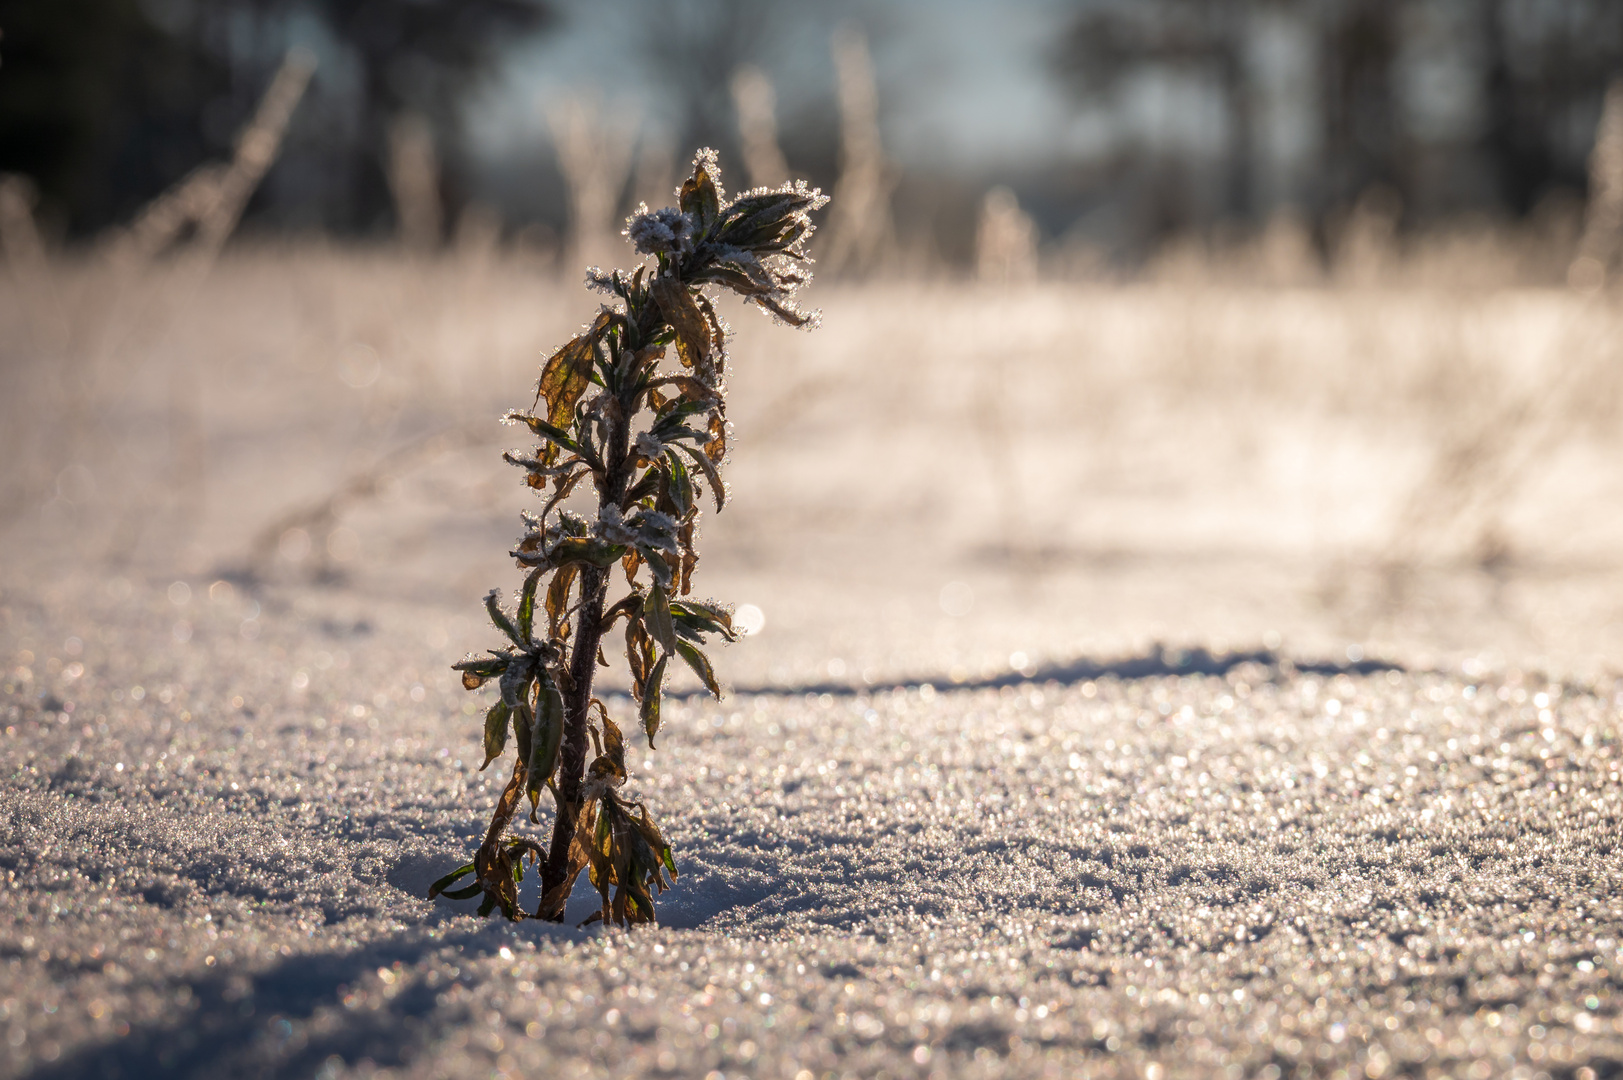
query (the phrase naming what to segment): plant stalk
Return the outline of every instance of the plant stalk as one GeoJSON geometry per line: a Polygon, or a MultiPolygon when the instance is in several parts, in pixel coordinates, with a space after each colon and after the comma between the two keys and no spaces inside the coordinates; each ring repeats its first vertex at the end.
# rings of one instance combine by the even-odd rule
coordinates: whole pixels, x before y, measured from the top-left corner
{"type": "MultiPolygon", "coordinates": [[[[542,896],[563,883],[569,867],[569,849],[574,838],[585,769],[589,707],[602,634],[601,624],[611,569],[586,566],[580,576],[580,605],[569,669],[570,683],[564,694],[564,726],[556,783],[556,814],[550,845],[541,877],[542,896]]],[[[606,506],[619,507],[626,490],[630,472],[628,424],[622,415],[607,416],[605,446],[607,473],[600,491],[599,517],[606,506]]]]}

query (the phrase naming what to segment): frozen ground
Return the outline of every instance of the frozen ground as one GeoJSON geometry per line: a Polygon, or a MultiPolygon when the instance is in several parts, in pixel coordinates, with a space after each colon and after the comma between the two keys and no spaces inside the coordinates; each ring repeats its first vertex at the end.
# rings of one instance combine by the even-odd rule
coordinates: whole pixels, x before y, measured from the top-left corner
{"type": "Polygon", "coordinates": [[[1132,290],[1012,298],[896,287],[827,297],[828,325],[773,352],[751,323],[739,340],[733,506],[707,529],[700,587],[764,611],[764,630],[719,655],[728,699],[686,698],[657,753],[637,753],[635,783],[665,821],[682,874],[650,933],[494,924],[422,895],[473,846],[495,792],[474,766],[477,700],[453,684],[447,664],[493,639],[476,615],[485,588],[515,581],[503,557],[521,500],[486,420],[521,395],[527,358],[575,321],[550,299],[536,316],[500,275],[477,303],[381,266],[270,261],[225,268],[188,320],[93,347],[15,327],[17,296],[0,293],[10,516],[0,537],[0,1075],[21,1077],[412,1076],[1055,1076],[1616,1077],[1623,1074],[1623,753],[1618,515],[1597,512],[1623,485],[1609,428],[1555,445],[1490,508],[1510,554],[1473,562],[1448,549],[1375,604],[1368,564],[1443,418],[1416,334],[1458,316],[1438,355],[1464,356],[1478,394],[1567,315],[1557,294],[1444,300],[1132,290]],[[1367,395],[1359,379],[1396,341],[1418,350],[1367,395]]]}
{"type": "Polygon", "coordinates": [[[365,626],[327,615],[320,596],[281,595],[261,606],[259,638],[244,641],[240,598],[191,605],[191,640],[176,642],[170,598],[140,587],[120,601],[81,596],[66,620],[20,589],[3,597],[8,673],[0,835],[5,1071],[11,1076],[662,1075],[1222,1075],[1615,1075],[1623,1065],[1622,775],[1614,687],[1501,673],[1476,678],[1384,667],[1348,676],[1248,661],[1210,675],[1128,674],[982,688],[755,694],[683,707],[662,749],[634,779],[665,815],[683,874],[662,908],[666,929],[630,934],[490,924],[422,894],[474,844],[491,792],[476,775],[464,695],[402,642],[423,612],[387,609],[365,626]]]}

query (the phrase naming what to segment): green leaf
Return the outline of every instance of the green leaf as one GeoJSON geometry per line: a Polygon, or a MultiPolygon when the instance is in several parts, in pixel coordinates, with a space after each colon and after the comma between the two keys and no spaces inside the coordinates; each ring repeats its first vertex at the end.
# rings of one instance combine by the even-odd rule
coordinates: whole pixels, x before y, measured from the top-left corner
{"type": "Polygon", "coordinates": [[[474,863],[468,863],[437,880],[432,884],[428,894],[428,899],[432,900],[438,895],[445,892],[448,887],[475,870],[474,863]]]}
{"type": "Polygon", "coordinates": [[[679,448],[700,467],[703,472],[714,499],[718,514],[725,504],[726,490],[716,465],[705,452],[695,447],[683,446],[679,448]]]}
{"type": "Polygon", "coordinates": [[[710,437],[707,433],[686,425],[674,425],[663,430],[660,435],[661,441],[667,444],[682,441],[689,441],[702,444],[708,441],[710,437]]]}
{"type": "Polygon", "coordinates": [[[511,661],[509,657],[498,657],[467,659],[452,665],[453,670],[462,671],[462,680],[465,690],[477,690],[487,680],[504,674],[511,661]]]}
{"type": "MultiPolygon", "coordinates": [[[[524,422],[534,434],[546,440],[553,445],[577,454],[581,453],[579,445],[565,430],[543,418],[529,414],[510,412],[505,418],[524,422]]],[[[545,455],[542,463],[550,466],[555,455],[555,450],[545,455]]]]}
{"type": "Polygon", "coordinates": [[[712,400],[701,400],[695,401],[679,400],[662,411],[651,429],[651,433],[657,438],[663,438],[662,433],[679,425],[682,420],[715,407],[716,402],[712,400]]]}
{"type": "Polygon", "coordinates": [[[527,790],[533,810],[538,803],[540,792],[556,768],[564,726],[564,706],[560,691],[550,672],[543,670],[538,677],[539,684],[531,744],[531,754],[528,764],[527,790]]]}
{"type": "Polygon", "coordinates": [[[526,645],[532,641],[536,606],[536,595],[540,577],[544,571],[536,570],[526,577],[522,590],[517,615],[517,627],[526,645]]]}
{"type": "Polygon", "coordinates": [[[669,598],[664,588],[657,581],[651,588],[643,606],[641,616],[650,636],[668,652],[676,648],[676,637],[669,605],[669,598]]]}
{"type": "Polygon", "coordinates": [[[493,624],[518,646],[522,648],[526,645],[526,641],[505,611],[501,607],[499,590],[493,588],[485,598],[485,605],[493,624]]]}
{"type": "Polygon", "coordinates": [[[707,268],[698,276],[698,280],[718,283],[745,297],[754,297],[770,291],[771,286],[761,284],[739,269],[730,265],[718,264],[707,268]]]}
{"type": "Polygon", "coordinates": [[[658,490],[661,471],[657,466],[651,466],[628,492],[622,501],[622,508],[633,506],[645,498],[655,494],[658,490]]]}
{"type": "Polygon", "coordinates": [[[483,885],[476,883],[460,889],[442,891],[439,895],[451,900],[461,900],[470,899],[478,895],[483,891],[483,885]]]}
{"type": "Polygon", "coordinates": [[[700,650],[685,641],[677,641],[676,650],[695,672],[716,699],[720,700],[722,695],[709,660],[700,650]]]}
{"type": "Polygon", "coordinates": [[[654,665],[643,687],[640,717],[651,749],[655,748],[654,739],[659,729],[661,721],[662,686],[668,655],[661,655],[654,665]]]}
{"type": "Polygon", "coordinates": [[[726,608],[717,605],[691,600],[671,601],[670,608],[674,620],[695,630],[705,633],[721,633],[730,641],[736,640],[736,634],[732,627],[731,614],[726,608]]]}
{"type": "Polygon", "coordinates": [[[484,730],[484,741],[485,759],[480,768],[480,772],[502,754],[507,740],[511,710],[507,703],[499,700],[487,711],[484,730]]]}
{"type": "Polygon", "coordinates": [[[692,481],[680,455],[674,449],[666,450],[666,458],[668,465],[668,474],[670,478],[669,493],[675,512],[674,516],[679,520],[685,518],[692,507],[694,496],[692,481]]]}
{"type": "Polygon", "coordinates": [[[552,561],[554,565],[561,566],[571,563],[584,563],[606,569],[625,555],[626,546],[611,544],[589,537],[570,537],[559,541],[554,549],[552,561]]]}

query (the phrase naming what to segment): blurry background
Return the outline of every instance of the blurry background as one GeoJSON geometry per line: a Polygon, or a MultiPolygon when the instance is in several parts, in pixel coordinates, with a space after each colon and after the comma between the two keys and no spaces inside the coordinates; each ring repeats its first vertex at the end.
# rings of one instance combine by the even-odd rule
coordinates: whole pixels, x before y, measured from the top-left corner
{"type": "Polygon", "coordinates": [[[592,310],[580,269],[629,257],[617,230],[638,201],[665,202],[698,145],[718,146],[730,189],[803,177],[836,196],[815,244],[824,329],[792,336],[736,311],[734,504],[709,527],[707,588],[758,607],[785,645],[737,662],[737,679],[848,679],[935,670],[954,678],[1157,648],[1292,646],[1328,655],[1529,653],[1595,666],[1623,647],[1621,324],[1615,278],[1623,201],[1623,7],[1610,0],[802,0],[794,5],[745,0],[2,0],[0,11],[0,539],[10,580],[41,589],[187,579],[235,602],[282,586],[357,605],[418,603],[434,650],[478,644],[473,599],[509,574],[501,559],[524,497],[495,454],[512,434],[491,419],[526,398],[538,360],[592,310]]]}
{"type": "Polygon", "coordinates": [[[431,156],[442,223],[452,225],[470,208],[496,216],[505,232],[560,236],[571,228],[576,112],[606,157],[610,213],[662,190],[696,145],[717,145],[727,160],[787,169],[829,189],[840,175],[842,136],[865,111],[876,121],[900,247],[922,260],[969,265],[984,191],[1005,184],[1033,218],[1045,249],[1091,247],[1114,265],[1133,265],[1172,235],[1224,227],[1224,236],[1287,214],[1321,252],[1364,196],[1406,229],[1493,218],[1573,228],[1608,79],[1623,61],[1623,10],[1606,0],[1015,0],[990,6],[959,0],[809,0],[791,5],[734,0],[467,0],[67,0],[45,5],[10,1],[1,10],[0,169],[30,177],[39,188],[41,221],[51,237],[84,238],[121,222],[203,162],[226,154],[290,46],[309,49],[317,71],[245,216],[244,227],[379,238],[401,222],[389,179],[405,141],[431,156]]]}

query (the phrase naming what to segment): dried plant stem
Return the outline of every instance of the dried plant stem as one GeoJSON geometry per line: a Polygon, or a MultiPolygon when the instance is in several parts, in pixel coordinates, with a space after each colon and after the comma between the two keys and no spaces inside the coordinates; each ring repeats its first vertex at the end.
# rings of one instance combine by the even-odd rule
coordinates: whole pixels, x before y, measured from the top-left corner
{"type": "Polygon", "coordinates": [[[705,287],[726,288],[792,326],[812,325],[816,317],[796,310],[793,294],[809,280],[804,244],[813,229],[809,214],[827,201],[801,184],[725,198],[713,151],[701,151],[679,193],[679,207],[634,214],[625,233],[646,261],[630,274],[588,270],[588,283],[619,300],[545,361],[531,411],[508,414],[541,440],[532,453],[504,455],[547,500],[541,515],[526,514],[527,533],[512,553],[526,577],[513,614],[503,608],[497,589],[486,597],[486,610],[510,645],[455,664],[470,691],[498,678],[502,694],[485,715],[483,769],[504,753],[510,732],[517,735],[517,759],[474,860],[434,883],[429,896],[484,897],[479,913],[561,921],[576,877],[588,869],[606,922],[625,925],[655,921],[654,898],[677,873],[671,850],[644,804],[622,791],[629,778],[624,734],[592,690],[605,632],[623,618],[633,697],[651,751],[660,732],[662,687],[673,657],[690,667],[718,699],[722,693],[710,660],[701,649],[713,635],[735,640],[730,608],[690,597],[701,497],[708,491],[719,513],[727,496],[719,471],[726,458],[726,330],[705,287]],[[556,812],[549,849],[506,833],[526,795],[534,823],[541,791],[552,789],[556,812]],[[543,895],[533,916],[519,909],[517,891],[528,860],[538,863],[543,895]],[[561,504],[588,477],[598,493],[595,521],[575,515],[561,504]],[[621,568],[629,590],[605,611],[611,572],[621,568]],[[661,367],[673,351],[681,368],[661,367]],[[598,750],[588,766],[588,741],[598,750]]]}

